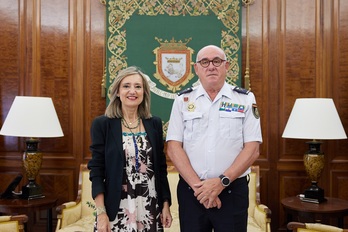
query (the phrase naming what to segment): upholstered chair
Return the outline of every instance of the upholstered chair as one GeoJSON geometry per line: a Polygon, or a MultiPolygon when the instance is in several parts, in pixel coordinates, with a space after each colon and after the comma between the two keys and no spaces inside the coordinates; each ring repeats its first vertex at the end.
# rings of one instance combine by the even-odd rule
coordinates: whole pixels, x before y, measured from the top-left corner
{"type": "Polygon", "coordinates": [[[0,216],[0,231],[3,232],[24,232],[24,225],[28,220],[28,219],[27,215],[18,215],[10,216],[2,215],[4,216],[0,216]]]}
{"type": "Polygon", "coordinates": [[[288,229],[293,231],[294,232],[348,232],[348,229],[344,229],[337,227],[329,225],[327,225],[319,223],[308,223],[294,222],[290,222],[286,225],[288,229]]]}
{"type": "Polygon", "coordinates": [[[57,214],[57,224],[56,231],[63,232],[82,231],[86,232],[93,231],[93,227],[95,219],[95,210],[94,201],[91,195],[91,183],[89,179],[89,171],[86,164],[80,164],[79,182],[77,198],[75,201],[68,202],[61,205],[56,208],[57,214]]]}
{"type": "Polygon", "coordinates": [[[259,166],[251,166],[251,172],[249,175],[250,179],[249,180],[249,197],[248,220],[248,227],[247,232],[271,232],[271,211],[265,204],[261,204],[260,197],[260,179],[259,166]]]}

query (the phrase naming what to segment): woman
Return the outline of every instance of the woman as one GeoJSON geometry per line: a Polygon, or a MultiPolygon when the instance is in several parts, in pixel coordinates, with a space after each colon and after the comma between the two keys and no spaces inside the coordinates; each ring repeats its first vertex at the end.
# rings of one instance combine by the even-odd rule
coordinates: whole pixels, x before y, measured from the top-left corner
{"type": "Polygon", "coordinates": [[[172,219],[169,207],[171,203],[170,191],[167,176],[167,168],[164,150],[162,123],[160,118],[151,116],[150,109],[150,90],[144,74],[136,67],[132,66],[120,71],[111,88],[111,98],[104,115],[96,118],[93,122],[91,128],[91,135],[92,143],[90,147],[92,158],[87,165],[90,170],[90,179],[92,183],[92,196],[95,202],[97,216],[95,229],[99,232],[120,231],[163,231],[163,227],[171,227],[172,219]]]}

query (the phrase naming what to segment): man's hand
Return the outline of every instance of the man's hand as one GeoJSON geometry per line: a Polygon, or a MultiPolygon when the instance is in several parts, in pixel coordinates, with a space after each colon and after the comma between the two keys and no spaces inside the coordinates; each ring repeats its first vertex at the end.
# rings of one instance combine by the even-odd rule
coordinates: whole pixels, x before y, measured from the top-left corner
{"type": "Polygon", "coordinates": [[[219,210],[221,207],[221,202],[218,196],[222,191],[224,188],[221,183],[220,178],[210,178],[212,179],[207,179],[200,182],[194,185],[195,189],[194,190],[194,194],[198,201],[206,207],[204,208],[212,208],[217,207],[219,210]]]}

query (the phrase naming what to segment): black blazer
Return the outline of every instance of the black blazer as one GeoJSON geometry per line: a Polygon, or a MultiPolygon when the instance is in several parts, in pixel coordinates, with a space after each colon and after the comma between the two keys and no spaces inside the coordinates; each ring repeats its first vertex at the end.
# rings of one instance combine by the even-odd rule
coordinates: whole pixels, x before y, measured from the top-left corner
{"type": "MultiPolygon", "coordinates": [[[[91,135],[92,143],[90,147],[92,154],[92,159],[87,163],[90,170],[90,179],[92,183],[92,194],[93,200],[99,193],[104,193],[104,201],[107,213],[110,221],[114,220],[119,209],[120,200],[121,194],[124,164],[124,158],[122,140],[121,118],[109,118],[103,115],[94,119],[91,126],[91,135]]],[[[162,209],[164,201],[168,201],[171,206],[171,198],[167,174],[166,158],[164,152],[164,145],[162,125],[161,119],[157,117],[152,117],[149,119],[141,119],[153,149],[153,157],[155,177],[155,183],[160,209],[162,209]]]]}

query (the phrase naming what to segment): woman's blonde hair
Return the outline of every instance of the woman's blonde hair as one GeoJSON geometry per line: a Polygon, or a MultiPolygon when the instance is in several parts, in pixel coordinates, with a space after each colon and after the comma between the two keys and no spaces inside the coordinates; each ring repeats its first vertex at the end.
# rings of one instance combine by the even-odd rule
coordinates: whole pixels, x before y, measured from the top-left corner
{"type": "Polygon", "coordinates": [[[139,67],[134,66],[130,66],[120,71],[114,80],[110,88],[110,101],[105,111],[105,115],[109,118],[122,118],[123,116],[122,107],[122,103],[120,99],[117,95],[118,95],[121,82],[124,78],[130,75],[139,74],[141,77],[143,82],[144,96],[142,101],[138,108],[138,116],[142,118],[151,118],[150,105],[150,88],[145,74],[141,71],[139,67]]]}

